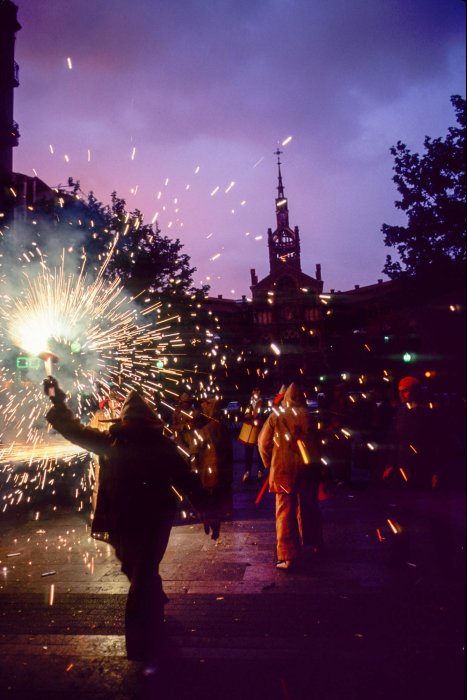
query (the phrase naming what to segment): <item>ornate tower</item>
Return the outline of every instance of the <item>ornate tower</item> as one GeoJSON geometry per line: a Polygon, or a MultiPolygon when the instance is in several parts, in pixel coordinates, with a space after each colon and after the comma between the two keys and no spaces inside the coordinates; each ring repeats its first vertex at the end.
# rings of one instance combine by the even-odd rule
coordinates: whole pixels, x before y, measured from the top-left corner
{"type": "Polygon", "coordinates": [[[321,329],[322,321],[321,303],[319,296],[322,292],[321,266],[316,264],[316,277],[311,277],[302,271],[301,266],[299,229],[296,225],[292,230],[289,224],[288,201],[285,197],[280,158],[281,152],[277,148],[278,183],[276,200],[276,230],[268,229],[268,241],[270,272],[265,278],[258,280],[255,269],[251,270],[253,333],[256,352],[264,356],[270,355],[270,343],[280,346],[281,355],[268,370],[270,379],[280,384],[293,379],[304,379],[321,370],[325,362],[323,350],[321,329]]]}
{"type": "Polygon", "coordinates": [[[275,201],[276,207],[276,217],[277,225],[275,230],[268,229],[268,242],[270,266],[270,273],[273,277],[289,272],[295,276],[301,274],[300,249],[300,243],[299,230],[297,226],[292,230],[289,225],[289,220],[288,201],[285,196],[281,170],[281,165],[280,156],[282,152],[278,148],[274,153],[277,155],[278,175],[278,195],[275,201]]]}
{"type": "Polygon", "coordinates": [[[8,209],[11,196],[8,189],[12,186],[13,163],[13,148],[18,145],[19,133],[18,126],[13,118],[13,107],[14,103],[13,90],[19,85],[18,76],[18,66],[14,59],[15,51],[15,34],[22,28],[17,19],[17,6],[10,0],[0,0],[0,213],[8,209]]]}

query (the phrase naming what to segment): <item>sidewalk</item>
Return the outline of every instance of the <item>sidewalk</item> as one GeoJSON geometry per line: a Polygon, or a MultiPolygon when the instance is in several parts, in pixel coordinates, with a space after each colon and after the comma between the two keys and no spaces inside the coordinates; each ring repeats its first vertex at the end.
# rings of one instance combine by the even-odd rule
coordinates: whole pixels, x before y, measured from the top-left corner
{"type": "Polygon", "coordinates": [[[0,697],[30,700],[163,698],[169,700],[370,700],[460,699],[464,697],[464,577],[463,560],[464,494],[455,494],[457,560],[449,577],[431,558],[428,534],[420,531],[425,545],[419,559],[395,570],[388,565],[389,530],[372,489],[361,484],[347,491],[341,490],[322,505],[327,556],[323,562],[304,561],[301,571],[291,574],[275,570],[274,497],[267,493],[258,507],[253,503],[261,484],[240,485],[242,466],[237,462],[235,478],[235,519],[224,524],[219,542],[208,539],[199,523],[174,526],[161,573],[170,600],[166,607],[166,622],[170,645],[166,664],[156,680],[142,678],[139,666],[125,660],[123,617],[127,585],[109,546],[91,539],[85,517],[69,508],[62,511],[7,517],[0,519],[0,697]],[[375,531],[378,526],[384,539],[380,541],[375,531]]]}

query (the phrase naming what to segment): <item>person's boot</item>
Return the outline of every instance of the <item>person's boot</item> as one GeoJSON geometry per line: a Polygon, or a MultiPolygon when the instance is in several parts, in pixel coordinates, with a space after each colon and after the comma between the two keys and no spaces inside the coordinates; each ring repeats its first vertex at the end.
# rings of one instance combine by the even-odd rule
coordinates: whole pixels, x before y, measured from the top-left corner
{"type": "Polygon", "coordinates": [[[293,569],[294,568],[294,564],[292,560],[278,560],[276,564],[276,569],[281,570],[289,571],[293,569]]]}

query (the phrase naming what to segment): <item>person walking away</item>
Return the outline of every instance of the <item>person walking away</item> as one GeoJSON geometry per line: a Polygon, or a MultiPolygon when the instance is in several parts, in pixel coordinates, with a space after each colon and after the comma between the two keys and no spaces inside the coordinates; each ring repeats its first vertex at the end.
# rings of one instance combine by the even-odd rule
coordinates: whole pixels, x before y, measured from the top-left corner
{"type": "Polygon", "coordinates": [[[317,431],[306,408],[305,396],[296,384],[292,383],[288,387],[283,400],[281,410],[270,414],[261,431],[258,440],[259,451],[265,467],[270,469],[269,478],[269,491],[275,493],[276,509],[277,569],[291,570],[300,558],[304,548],[317,553],[322,551],[323,543],[322,527],[318,501],[318,491],[321,472],[320,457],[320,444],[317,431]]]}
{"type": "Polygon", "coordinates": [[[353,440],[349,438],[343,430],[350,434],[353,427],[353,403],[350,401],[346,383],[342,382],[334,386],[328,407],[324,409],[323,414],[326,438],[326,449],[329,453],[331,469],[337,484],[344,486],[350,485],[352,478],[353,440]]]}
{"type": "Polygon", "coordinates": [[[255,455],[258,466],[257,477],[260,480],[263,476],[263,469],[260,463],[257,445],[257,438],[263,422],[262,412],[263,404],[261,393],[259,388],[254,388],[248,405],[245,411],[245,416],[244,423],[240,432],[239,441],[244,443],[244,450],[245,470],[242,479],[242,483],[248,483],[251,479],[252,468],[255,455]]]}
{"type": "Polygon", "coordinates": [[[197,475],[190,473],[189,467],[173,442],[162,434],[162,423],[152,409],[136,391],[130,391],[123,404],[120,422],[112,425],[107,430],[99,431],[82,424],[65,404],[66,396],[55,380],[49,378],[46,382],[53,382],[55,396],[51,397],[53,405],[46,417],[53,428],[71,442],[97,454],[106,464],[109,476],[106,498],[103,502],[98,494],[94,524],[99,522],[99,529],[113,548],[130,583],[125,612],[125,634],[128,659],[143,662],[147,674],[155,672],[164,649],[163,626],[164,606],[167,600],[162,587],[159,566],[166,550],[176,510],[177,498],[175,489],[186,496],[204,519],[206,532],[214,531],[206,516],[207,500],[197,475]]]}
{"type": "Polygon", "coordinates": [[[204,489],[210,495],[213,509],[220,514],[222,520],[229,518],[232,514],[232,495],[233,455],[232,442],[229,430],[221,420],[220,401],[211,396],[200,403],[201,410],[197,427],[194,431],[195,440],[192,440],[190,452],[197,457],[197,470],[204,489]]]}

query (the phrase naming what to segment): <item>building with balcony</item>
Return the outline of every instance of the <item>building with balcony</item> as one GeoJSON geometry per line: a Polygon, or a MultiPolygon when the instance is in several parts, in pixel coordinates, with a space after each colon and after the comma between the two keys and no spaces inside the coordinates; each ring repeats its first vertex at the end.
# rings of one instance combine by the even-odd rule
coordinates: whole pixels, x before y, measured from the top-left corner
{"type": "Polygon", "coordinates": [[[16,33],[22,28],[17,19],[17,6],[10,0],[1,0],[0,5],[0,212],[4,213],[14,206],[14,195],[10,190],[13,186],[13,149],[19,144],[19,126],[14,120],[14,89],[19,86],[19,69],[14,57],[16,33]]]}

